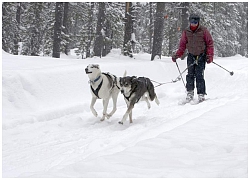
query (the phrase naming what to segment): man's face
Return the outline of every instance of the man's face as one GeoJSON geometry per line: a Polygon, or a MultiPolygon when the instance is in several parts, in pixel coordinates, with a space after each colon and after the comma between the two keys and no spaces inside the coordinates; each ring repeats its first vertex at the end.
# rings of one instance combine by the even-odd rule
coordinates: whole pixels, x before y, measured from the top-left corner
{"type": "Polygon", "coordinates": [[[191,26],[194,27],[198,26],[198,21],[194,20],[193,19],[190,23],[191,26]]]}

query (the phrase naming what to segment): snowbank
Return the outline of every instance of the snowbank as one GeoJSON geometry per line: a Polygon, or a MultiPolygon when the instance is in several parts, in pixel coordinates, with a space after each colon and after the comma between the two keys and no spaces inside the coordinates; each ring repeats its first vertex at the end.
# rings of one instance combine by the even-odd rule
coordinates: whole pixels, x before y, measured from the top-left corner
{"type": "MultiPolygon", "coordinates": [[[[119,95],[117,112],[108,120],[103,122],[99,121],[102,110],[102,104],[100,100],[95,104],[100,117],[95,118],[89,109],[91,97],[87,76],[84,70],[88,64],[99,63],[103,72],[109,72],[121,77],[126,69],[128,75],[144,76],[159,82],[170,82],[179,75],[175,65],[168,56],[160,60],[150,61],[150,55],[146,54],[135,55],[135,59],[121,56],[119,50],[115,50],[105,58],[80,59],[56,59],[45,57],[14,56],[3,52],[2,57],[3,61],[2,86],[3,122],[3,177],[142,177],[191,178],[198,177],[202,178],[211,177],[247,177],[248,149],[247,139],[248,85],[248,60],[238,55],[230,58],[220,58],[214,59],[217,63],[234,72],[233,76],[213,64],[207,65],[205,73],[208,100],[198,105],[187,104],[183,106],[178,105],[178,101],[185,97],[185,90],[182,82],[170,83],[156,88],[156,92],[161,103],[158,107],[153,101],[151,109],[147,110],[146,103],[142,102],[137,105],[133,112],[134,123],[125,122],[123,126],[117,123],[122,117],[126,110],[126,106],[123,97],[119,95]]],[[[179,60],[178,64],[182,70],[186,68],[186,61],[179,60]]],[[[108,108],[111,110],[112,102],[108,108]]]]}

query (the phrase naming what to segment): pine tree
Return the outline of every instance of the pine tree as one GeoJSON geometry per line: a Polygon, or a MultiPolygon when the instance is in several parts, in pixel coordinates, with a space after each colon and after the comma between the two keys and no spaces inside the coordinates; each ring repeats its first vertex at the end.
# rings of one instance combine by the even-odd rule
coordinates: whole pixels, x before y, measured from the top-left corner
{"type": "Polygon", "coordinates": [[[164,17],[165,3],[163,2],[159,3],[157,3],[156,20],[155,18],[154,27],[154,31],[153,46],[151,58],[151,60],[155,60],[154,59],[157,54],[161,59],[162,48],[163,36],[164,20],[164,17]]]}
{"type": "Polygon", "coordinates": [[[61,39],[62,25],[63,7],[63,3],[57,2],[56,4],[55,15],[54,32],[53,50],[53,52],[52,57],[59,58],[60,58],[60,51],[61,53],[60,48],[61,39]]]}
{"type": "Polygon", "coordinates": [[[103,29],[104,25],[105,15],[104,10],[105,12],[105,3],[103,2],[101,2],[99,3],[98,18],[96,30],[96,37],[94,47],[94,55],[97,56],[102,57],[103,49],[104,33],[103,29]]]}
{"type": "Polygon", "coordinates": [[[81,55],[82,60],[83,59],[85,58],[85,54],[87,53],[87,48],[86,50],[87,44],[88,35],[87,33],[87,29],[81,29],[78,35],[78,40],[79,42],[77,46],[77,50],[76,52],[81,55]]]}
{"type": "Polygon", "coordinates": [[[18,22],[17,21],[17,14],[19,6],[19,3],[12,3],[4,2],[2,5],[2,46],[3,50],[9,53],[16,54],[17,54],[18,47],[18,43],[20,40],[20,36],[19,27],[20,23],[18,22]]]}
{"type": "Polygon", "coordinates": [[[104,34],[103,45],[103,49],[102,56],[106,56],[109,52],[110,54],[110,52],[112,48],[112,32],[111,25],[110,21],[106,18],[104,24],[103,30],[104,34]]]}
{"type": "Polygon", "coordinates": [[[63,21],[62,25],[63,25],[62,30],[63,34],[62,32],[63,37],[62,35],[63,42],[64,52],[67,56],[69,52],[70,51],[69,46],[70,41],[69,30],[70,23],[68,22],[70,21],[69,16],[69,4],[70,3],[66,2],[65,1],[64,6],[63,21]]]}
{"type": "Polygon", "coordinates": [[[87,33],[88,35],[86,49],[86,58],[90,57],[91,55],[91,48],[92,42],[94,38],[94,28],[92,24],[93,24],[94,14],[94,3],[92,2],[88,5],[90,5],[90,8],[88,8],[88,21],[87,25],[88,29],[87,33]]]}
{"type": "Polygon", "coordinates": [[[110,22],[110,32],[108,38],[110,40],[109,43],[111,43],[113,49],[114,48],[121,48],[121,50],[123,46],[123,42],[122,40],[124,37],[124,25],[123,18],[124,20],[123,14],[124,16],[124,9],[123,11],[124,5],[124,3],[120,2],[114,2],[110,3],[106,3],[107,7],[106,8],[106,14],[105,16],[108,21],[109,24],[110,22]]]}
{"type": "Polygon", "coordinates": [[[52,48],[48,48],[51,41],[51,37],[47,35],[52,33],[51,32],[51,23],[53,18],[54,20],[53,13],[51,13],[52,8],[54,8],[54,3],[22,3],[22,12],[21,16],[20,33],[19,35],[22,42],[22,54],[27,55],[38,55],[51,54],[52,48]]]}
{"type": "Polygon", "coordinates": [[[239,15],[238,20],[240,23],[239,27],[238,28],[240,29],[239,34],[239,48],[237,52],[241,55],[244,56],[248,57],[248,3],[246,2],[242,2],[238,7],[239,15]]]}
{"type": "Polygon", "coordinates": [[[133,57],[132,52],[132,44],[131,39],[133,31],[133,16],[132,12],[133,8],[132,10],[133,7],[131,2],[126,2],[125,11],[125,31],[124,35],[123,50],[123,54],[126,56],[133,57]]]}
{"type": "MultiPolygon", "coordinates": [[[[192,3],[182,2],[167,2],[163,16],[165,17],[161,53],[158,54],[169,56],[176,51],[182,31],[189,23],[186,19],[191,12],[195,12],[201,16],[201,24],[207,27],[211,34],[214,40],[215,52],[215,56],[231,56],[238,53],[244,56],[248,56],[248,2],[242,2],[233,3],[229,2],[196,2],[192,3]],[[189,3],[188,11],[182,7],[186,7],[189,3]]],[[[21,54],[28,55],[52,55],[54,39],[54,35],[55,9],[56,3],[50,2],[31,3],[27,2],[17,3],[10,3],[4,2],[2,5],[2,47],[5,51],[13,54],[17,54],[22,50],[21,54]]],[[[113,48],[121,48],[126,55],[132,56],[132,48],[135,54],[141,51],[151,53],[152,39],[153,31],[156,12],[156,3],[141,3],[105,2],[105,7],[104,14],[105,18],[102,22],[102,28],[98,30],[102,35],[102,39],[101,56],[105,55],[113,48]],[[127,11],[124,15],[124,7],[127,11]]],[[[89,57],[94,48],[94,41],[97,31],[98,12],[99,3],[86,3],[79,2],[75,3],[64,3],[64,13],[60,47],[58,51],[68,53],[70,49],[77,48],[89,57]]],[[[158,33],[154,33],[155,37],[158,33]]]]}
{"type": "Polygon", "coordinates": [[[189,2],[184,2],[182,3],[181,4],[181,18],[182,22],[181,29],[182,31],[188,27],[188,22],[189,24],[188,20],[189,16],[188,15],[189,2]]]}
{"type": "Polygon", "coordinates": [[[111,51],[112,47],[112,40],[113,36],[112,25],[111,21],[107,15],[108,14],[107,11],[106,6],[111,7],[109,6],[113,3],[99,3],[98,18],[96,29],[96,36],[94,46],[94,52],[95,56],[101,56],[99,57],[105,56],[111,51]]]}
{"type": "Polygon", "coordinates": [[[18,55],[19,54],[18,50],[19,52],[19,42],[21,42],[20,34],[20,30],[18,29],[20,29],[21,17],[21,3],[17,3],[16,17],[17,29],[18,31],[19,32],[15,33],[14,42],[14,49],[13,53],[14,55],[18,55]]]}
{"type": "Polygon", "coordinates": [[[149,21],[149,29],[148,27],[149,35],[149,46],[148,44],[149,48],[149,52],[151,55],[152,51],[152,44],[153,30],[153,4],[154,3],[150,2],[150,7],[149,16],[150,14],[149,21]]]}
{"type": "Polygon", "coordinates": [[[53,40],[54,26],[53,26],[55,19],[55,13],[54,11],[55,7],[55,3],[47,2],[49,3],[45,3],[46,9],[46,10],[43,14],[43,15],[45,18],[43,32],[42,49],[42,53],[43,55],[52,56],[53,46],[53,40]]]}
{"type": "Polygon", "coordinates": [[[74,51],[78,54],[80,54],[83,56],[80,58],[85,58],[93,56],[93,41],[95,37],[95,33],[96,23],[97,21],[95,12],[98,12],[96,8],[97,3],[90,2],[92,3],[73,3],[71,4],[71,8],[72,10],[70,14],[71,20],[71,28],[69,28],[70,36],[72,40],[71,41],[70,45],[71,49],[75,48],[76,50],[74,51]]]}

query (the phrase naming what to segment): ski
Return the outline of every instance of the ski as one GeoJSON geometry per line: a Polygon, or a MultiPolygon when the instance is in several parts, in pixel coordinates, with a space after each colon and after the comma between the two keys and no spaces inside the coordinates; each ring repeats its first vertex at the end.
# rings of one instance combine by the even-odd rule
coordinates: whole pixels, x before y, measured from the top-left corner
{"type": "Polygon", "coordinates": [[[207,99],[202,100],[204,101],[195,100],[191,100],[193,101],[189,103],[192,105],[196,105],[201,103],[210,99],[211,98],[207,98],[207,99]]]}
{"type": "Polygon", "coordinates": [[[206,99],[202,101],[201,101],[194,99],[190,101],[185,100],[187,99],[183,100],[180,100],[178,103],[178,105],[184,105],[188,103],[192,105],[196,105],[208,100],[210,100],[208,99],[210,98],[206,99]]]}
{"type": "Polygon", "coordinates": [[[178,103],[178,105],[184,105],[188,103],[190,103],[190,101],[187,101],[185,98],[184,100],[180,100],[178,103]]]}
{"type": "Polygon", "coordinates": [[[196,105],[206,100],[201,101],[197,100],[194,100],[190,101],[191,106],[192,105],[196,105]]]}

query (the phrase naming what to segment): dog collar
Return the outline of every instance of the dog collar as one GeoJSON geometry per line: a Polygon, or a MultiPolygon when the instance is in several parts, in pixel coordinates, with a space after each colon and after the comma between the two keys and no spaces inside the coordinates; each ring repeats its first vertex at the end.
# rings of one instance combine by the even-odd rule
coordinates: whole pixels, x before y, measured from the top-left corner
{"type": "Polygon", "coordinates": [[[94,82],[94,83],[98,81],[101,77],[101,75],[95,79],[94,82]]]}
{"type": "Polygon", "coordinates": [[[93,84],[98,81],[101,77],[101,75],[99,76],[95,79],[92,81],[91,80],[88,82],[93,84]]]}

